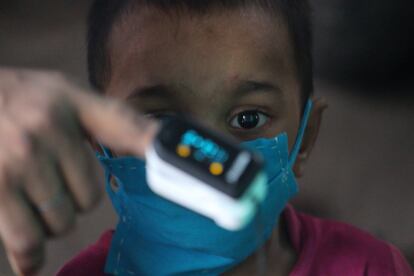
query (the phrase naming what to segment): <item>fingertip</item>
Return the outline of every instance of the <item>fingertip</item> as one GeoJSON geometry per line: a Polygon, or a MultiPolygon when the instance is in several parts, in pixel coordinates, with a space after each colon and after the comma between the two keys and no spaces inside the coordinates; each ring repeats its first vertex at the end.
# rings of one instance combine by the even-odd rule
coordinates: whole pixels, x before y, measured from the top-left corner
{"type": "Polygon", "coordinates": [[[102,143],[114,150],[126,152],[131,152],[138,157],[145,157],[145,150],[155,135],[159,127],[159,122],[152,120],[137,112],[118,100],[105,98],[93,98],[87,99],[88,105],[85,104],[86,101],[77,101],[80,121],[86,132],[102,143]]]}
{"type": "Polygon", "coordinates": [[[39,248],[36,252],[31,252],[30,254],[24,253],[8,253],[8,259],[10,264],[13,271],[16,275],[28,276],[37,275],[43,266],[44,264],[44,249],[42,246],[40,250],[39,248]]]}

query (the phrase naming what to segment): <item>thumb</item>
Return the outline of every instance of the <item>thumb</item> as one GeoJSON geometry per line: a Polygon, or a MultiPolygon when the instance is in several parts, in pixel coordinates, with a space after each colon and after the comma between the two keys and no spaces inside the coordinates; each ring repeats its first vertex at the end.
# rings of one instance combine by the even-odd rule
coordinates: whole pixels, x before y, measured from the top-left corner
{"type": "Polygon", "coordinates": [[[152,141],[158,131],[159,125],[155,120],[149,119],[133,110],[125,104],[117,100],[108,98],[88,92],[70,94],[70,100],[75,106],[82,127],[93,137],[107,146],[116,151],[125,152],[130,152],[138,157],[144,158],[146,149],[152,141]]]}

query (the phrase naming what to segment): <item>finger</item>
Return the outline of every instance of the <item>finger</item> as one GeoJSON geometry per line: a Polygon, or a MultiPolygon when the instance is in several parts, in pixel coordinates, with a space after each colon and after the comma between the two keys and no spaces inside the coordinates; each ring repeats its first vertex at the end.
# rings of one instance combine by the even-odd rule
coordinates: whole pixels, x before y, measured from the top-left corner
{"type": "Polygon", "coordinates": [[[48,133],[43,136],[52,138],[49,149],[55,153],[66,182],[68,189],[71,193],[78,210],[85,211],[91,209],[99,200],[103,192],[103,173],[93,153],[87,145],[82,134],[83,134],[77,120],[75,120],[75,111],[68,105],[62,105],[55,113],[55,127],[49,129],[48,133]]]}
{"type": "Polygon", "coordinates": [[[71,99],[75,103],[80,121],[83,127],[89,134],[102,143],[116,151],[128,152],[144,158],[146,149],[153,139],[159,127],[157,122],[144,117],[142,114],[139,114],[120,102],[115,100],[93,95],[90,93],[86,92],[84,93],[73,93],[71,99]]]}
{"type": "Polygon", "coordinates": [[[43,262],[44,250],[43,244],[44,240],[43,228],[36,218],[21,192],[20,188],[21,182],[19,175],[21,161],[29,152],[30,147],[26,138],[9,117],[1,113],[0,120],[0,133],[7,133],[7,135],[0,135],[0,237],[4,244],[11,265],[15,273],[30,273],[37,270],[43,262]],[[11,148],[11,142],[15,143],[11,148]]]}
{"type": "Polygon", "coordinates": [[[27,168],[25,176],[24,191],[28,198],[35,207],[38,213],[41,218],[48,233],[53,236],[62,235],[72,228],[75,222],[75,207],[71,197],[65,188],[66,184],[54,156],[48,150],[48,149],[39,142],[34,154],[35,159],[29,160],[30,164],[27,168]]]}
{"type": "Polygon", "coordinates": [[[11,265],[15,273],[27,275],[36,271],[40,268],[43,262],[44,254],[44,235],[42,226],[37,220],[35,215],[30,208],[21,192],[17,189],[18,185],[14,182],[19,181],[10,175],[10,170],[6,170],[6,166],[4,160],[0,160],[0,235],[5,247],[11,265]]]}
{"type": "MultiPolygon", "coordinates": [[[[20,128],[30,133],[30,137],[36,137],[35,139],[39,144],[43,144],[47,143],[47,151],[54,154],[71,195],[79,210],[87,210],[94,206],[100,198],[102,193],[102,172],[95,158],[85,144],[82,130],[79,124],[79,120],[73,107],[67,100],[62,99],[55,100],[41,110],[32,106],[27,106],[27,112],[13,112],[13,119],[20,128]]],[[[37,161],[32,160],[35,163],[40,163],[37,161]]],[[[57,176],[47,176],[52,178],[57,176]]],[[[36,170],[44,170],[39,168],[36,170]]],[[[41,191],[45,190],[41,187],[41,191]]]]}
{"type": "MultiPolygon", "coordinates": [[[[117,151],[124,152],[130,152],[140,157],[144,157],[146,149],[157,131],[158,125],[156,122],[142,116],[133,111],[124,104],[114,100],[110,100],[90,91],[86,91],[78,88],[68,81],[61,74],[48,72],[38,73],[27,71],[20,72],[16,75],[15,70],[9,74],[20,76],[20,81],[14,81],[14,86],[8,90],[14,90],[13,97],[15,104],[8,104],[15,113],[21,113],[22,106],[29,107],[44,107],[46,109],[55,102],[69,102],[74,105],[82,127],[89,134],[99,141],[117,151]],[[28,83],[36,85],[27,86],[26,89],[30,90],[30,93],[21,93],[21,91],[14,91],[21,89],[22,77],[28,83]]],[[[31,110],[31,113],[38,113],[39,110],[31,110]]]]}
{"type": "Polygon", "coordinates": [[[76,205],[77,209],[81,211],[85,211],[89,210],[97,204],[101,198],[103,193],[103,176],[104,174],[93,153],[88,147],[80,133],[68,133],[68,138],[59,139],[60,142],[56,149],[56,153],[58,157],[61,169],[66,181],[68,189],[71,193],[76,205]]]}

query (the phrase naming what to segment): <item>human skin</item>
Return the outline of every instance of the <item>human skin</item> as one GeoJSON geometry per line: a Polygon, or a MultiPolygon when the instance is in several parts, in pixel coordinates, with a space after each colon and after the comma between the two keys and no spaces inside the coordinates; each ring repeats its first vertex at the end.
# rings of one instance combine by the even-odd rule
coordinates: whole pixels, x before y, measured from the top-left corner
{"type": "Polygon", "coordinates": [[[19,275],[32,275],[43,265],[45,244],[48,238],[62,236],[73,227],[78,213],[87,211],[94,207],[101,196],[102,172],[94,155],[87,143],[87,135],[95,137],[112,148],[120,150],[127,150],[137,156],[143,157],[146,148],[151,141],[158,127],[157,123],[137,114],[120,101],[106,99],[95,92],[86,90],[75,85],[59,73],[53,72],[26,70],[0,67],[0,237],[3,243],[14,272],[19,275]]]}
{"type": "MultiPolygon", "coordinates": [[[[136,110],[156,117],[184,113],[192,116],[209,126],[243,141],[264,137],[273,137],[283,132],[288,133],[290,149],[294,143],[300,121],[304,100],[301,96],[297,70],[289,34],[282,18],[252,7],[221,11],[215,10],[203,15],[192,13],[185,10],[165,12],[153,7],[140,7],[133,9],[126,15],[116,21],[110,34],[108,44],[109,65],[103,91],[105,95],[125,101],[136,110]],[[237,119],[247,111],[255,112],[259,119],[257,127],[246,129],[239,124],[237,119]]],[[[288,238],[282,220],[263,249],[268,263],[267,270],[274,275],[287,275],[296,261],[296,257],[288,238]]],[[[314,105],[302,145],[294,169],[297,176],[301,176],[305,165],[317,137],[323,111],[326,107],[325,100],[313,98],[314,105]]],[[[250,275],[256,272],[256,253],[229,273],[229,275],[250,275]]],[[[117,151],[118,155],[129,154],[117,151]]]]}

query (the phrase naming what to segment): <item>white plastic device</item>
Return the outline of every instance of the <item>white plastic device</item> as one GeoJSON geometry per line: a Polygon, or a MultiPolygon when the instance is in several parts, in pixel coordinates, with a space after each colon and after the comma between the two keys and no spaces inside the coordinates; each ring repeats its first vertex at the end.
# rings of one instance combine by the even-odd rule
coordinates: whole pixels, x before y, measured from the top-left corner
{"type": "Polygon", "coordinates": [[[267,194],[266,175],[262,172],[258,173],[252,182],[240,198],[234,198],[207,184],[162,159],[157,153],[152,144],[146,152],[146,159],[147,165],[146,169],[147,177],[147,181],[152,191],[161,196],[215,221],[216,224],[228,230],[235,231],[240,229],[248,223],[253,217],[260,202],[262,202],[267,194]]]}

